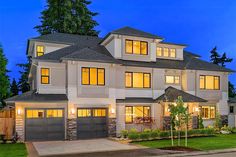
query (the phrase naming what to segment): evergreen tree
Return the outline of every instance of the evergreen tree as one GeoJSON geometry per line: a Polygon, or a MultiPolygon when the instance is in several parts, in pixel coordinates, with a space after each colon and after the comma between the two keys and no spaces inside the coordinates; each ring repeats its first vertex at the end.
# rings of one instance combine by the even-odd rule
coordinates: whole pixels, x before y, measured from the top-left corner
{"type": "Polygon", "coordinates": [[[4,105],[4,101],[3,100],[9,96],[9,78],[7,74],[8,70],[6,68],[8,61],[5,56],[3,50],[2,46],[0,44],[0,107],[4,105]]]}
{"type": "Polygon", "coordinates": [[[14,78],[10,86],[11,96],[13,96],[18,95],[19,91],[17,83],[15,79],[16,78],[14,78]]]}
{"type": "Polygon", "coordinates": [[[23,70],[19,71],[21,75],[21,76],[18,83],[19,91],[23,92],[22,93],[26,92],[30,90],[30,86],[28,82],[28,77],[30,69],[30,64],[31,66],[30,62],[30,58],[29,57],[27,63],[23,64],[17,64],[17,66],[18,66],[23,70]]]}
{"type": "Polygon", "coordinates": [[[225,63],[229,63],[233,61],[233,59],[231,58],[227,58],[226,53],[223,53],[222,57],[220,59],[220,63],[222,67],[225,67],[225,63]]]}
{"type": "Polygon", "coordinates": [[[41,12],[41,25],[36,26],[35,29],[42,35],[56,32],[63,33],[77,34],[82,35],[86,35],[97,36],[99,32],[93,29],[99,24],[94,20],[93,21],[93,17],[97,15],[97,13],[92,12],[88,9],[88,5],[92,2],[88,0],[47,0],[47,5],[45,10],[41,12]]]}
{"type": "Polygon", "coordinates": [[[236,90],[233,84],[229,81],[228,84],[228,91],[229,93],[228,92],[229,97],[236,97],[236,90]]]}
{"type": "Polygon", "coordinates": [[[215,64],[219,65],[220,61],[220,56],[218,52],[217,51],[217,47],[216,46],[209,52],[211,53],[210,60],[213,64],[215,64]]]}

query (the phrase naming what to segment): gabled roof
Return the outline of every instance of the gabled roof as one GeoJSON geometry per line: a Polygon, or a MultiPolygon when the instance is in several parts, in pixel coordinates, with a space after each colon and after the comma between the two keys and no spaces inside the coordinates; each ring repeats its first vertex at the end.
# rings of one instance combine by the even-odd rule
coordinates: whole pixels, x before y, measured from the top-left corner
{"type": "Polygon", "coordinates": [[[29,91],[24,93],[20,95],[14,96],[4,100],[4,101],[8,103],[15,102],[53,102],[64,101],[68,101],[68,99],[66,95],[67,94],[40,94],[36,93],[36,92],[34,89],[33,91],[29,91]]]}
{"type": "Polygon", "coordinates": [[[183,91],[170,86],[171,87],[169,87],[165,89],[165,93],[161,95],[161,96],[156,99],[156,101],[161,102],[161,101],[164,102],[175,102],[179,96],[181,96],[184,102],[207,102],[207,100],[201,98],[196,96],[183,91]]]}

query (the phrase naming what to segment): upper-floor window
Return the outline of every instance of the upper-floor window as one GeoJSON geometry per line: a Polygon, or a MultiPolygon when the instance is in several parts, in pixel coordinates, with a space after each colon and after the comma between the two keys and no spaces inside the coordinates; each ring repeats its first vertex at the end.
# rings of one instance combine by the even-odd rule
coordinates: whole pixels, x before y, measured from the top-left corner
{"type": "Polygon", "coordinates": [[[41,68],[41,84],[49,84],[50,82],[50,72],[49,68],[41,68]]]}
{"type": "Polygon", "coordinates": [[[165,77],[165,83],[168,84],[179,84],[180,82],[180,76],[168,75],[166,76],[165,77]]]}
{"type": "Polygon", "coordinates": [[[103,68],[96,68],[88,67],[84,67],[81,69],[82,73],[82,77],[81,81],[82,85],[93,85],[104,86],[105,84],[105,69],[103,68]]]}
{"type": "Polygon", "coordinates": [[[157,57],[167,57],[176,58],[176,49],[172,48],[165,48],[157,47],[156,49],[156,53],[157,57]]]}
{"type": "Polygon", "coordinates": [[[37,45],[36,47],[36,51],[37,57],[40,56],[44,55],[44,46],[41,45],[37,45]]]}
{"type": "Polygon", "coordinates": [[[134,54],[143,55],[147,55],[148,53],[148,43],[144,41],[128,40],[126,40],[125,43],[125,50],[127,54],[134,54]]]}
{"type": "Polygon", "coordinates": [[[219,90],[220,88],[220,78],[221,77],[217,76],[201,75],[200,78],[200,89],[215,90],[219,90]]]}
{"type": "Polygon", "coordinates": [[[125,82],[125,87],[130,88],[150,88],[151,86],[151,75],[150,73],[134,72],[126,72],[125,74],[126,84],[125,82]]]}

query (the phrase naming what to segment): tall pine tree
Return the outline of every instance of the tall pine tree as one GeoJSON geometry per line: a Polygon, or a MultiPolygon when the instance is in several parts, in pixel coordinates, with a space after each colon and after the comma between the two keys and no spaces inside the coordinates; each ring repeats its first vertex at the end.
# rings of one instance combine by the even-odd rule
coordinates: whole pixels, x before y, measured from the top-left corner
{"type": "Polygon", "coordinates": [[[30,64],[31,66],[30,62],[30,58],[27,58],[27,63],[23,64],[17,64],[17,66],[18,66],[23,70],[19,71],[21,75],[21,76],[18,83],[19,91],[22,91],[20,92],[24,93],[30,90],[30,86],[28,82],[28,77],[30,69],[30,64]]]}
{"type": "Polygon", "coordinates": [[[215,64],[219,65],[220,61],[220,56],[218,52],[217,51],[217,47],[216,46],[209,52],[211,53],[210,60],[213,64],[215,64]]]}
{"type": "Polygon", "coordinates": [[[9,87],[10,83],[9,82],[9,78],[7,74],[8,71],[6,67],[8,62],[8,61],[5,56],[3,50],[2,46],[0,44],[0,107],[5,105],[3,100],[9,96],[9,87]]]}
{"type": "Polygon", "coordinates": [[[41,25],[36,26],[35,29],[42,35],[57,32],[62,33],[66,33],[83,35],[98,36],[99,32],[94,29],[98,24],[94,19],[93,21],[93,17],[97,15],[97,13],[92,12],[88,9],[88,5],[92,2],[88,0],[47,0],[47,5],[45,10],[41,12],[41,25]]]}
{"type": "Polygon", "coordinates": [[[19,91],[17,83],[14,77],[13,80],[10,86],[11,97],[12,96],[18,95],[19,91]]]}

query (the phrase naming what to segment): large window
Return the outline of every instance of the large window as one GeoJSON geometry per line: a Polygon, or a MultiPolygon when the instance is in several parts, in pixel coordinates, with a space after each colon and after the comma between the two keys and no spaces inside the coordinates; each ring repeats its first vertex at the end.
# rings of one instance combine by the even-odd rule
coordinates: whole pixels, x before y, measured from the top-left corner
{"type": "Polygon", "coordinates": [[[203,119],[214,119],[216,114],[216,107],[214,106],[201,106],[201,115],[203,119]]]}
{"type": "Polygon", "coordinates": [[[125,75],[125,80],[126,78],[125,82],[126,82],[125,86],[128,88],[150,88],[151,86],[151,74],[149,73],[133,72],[126,72],[125,75]]]}
{"type": "Polygon", "coordinates": [[[145,123],[150,122],[150,117],[151,113],[150,108],[151,110],[150,106],[126,106],[125,109],[125,119],[126,123],[145,123]]]}
{"type": "Polygon", "coordinates": [[[166,84],[179,84],[180,82],[180,76],[167,75],[166,77],[165,75],[165,80],[166,84]]]}
{"type": "Polygon", "coordinates": [[[38,45],[36,47],[36,52],[37,56],[41,56],[44,55],[44,46],[38,45]]]}
{"type": "Polygon", "coordinates": [[[172,48],[168,49],[170,48],[165,48],[157,47],[156,49],[156,53],[157,57],[165,57],[176,58],[176,49],[172,48]]]}
{"type": "Polygon", "coordinates": [[[220,88],[220,77],[218,76],[209,76],[201,75],[200,78],[200,89],[215,90],[219,90],[220,88]]]}
{"type": "Polygon", "coordinates": [[[81,82],[82,80],[82,85],[95,85],[104,86],[105,84],[105,69],[103,68],[93,68],[83,67],[82,70],[82,77],[81,82]]]}
{"type": "Polygon", "coordinates": [[[41,68],[41,84],[49,84],[50,82],[50,72],[49,68],[41,68]]]}
{"type": "Polygon", "coordinates": [[[147,55],[148,53],[148,43],[143,41],[142,41],[126,40],[125,43],[125,50],[127,54],[134,54],[143,55],[147,55]]]}

